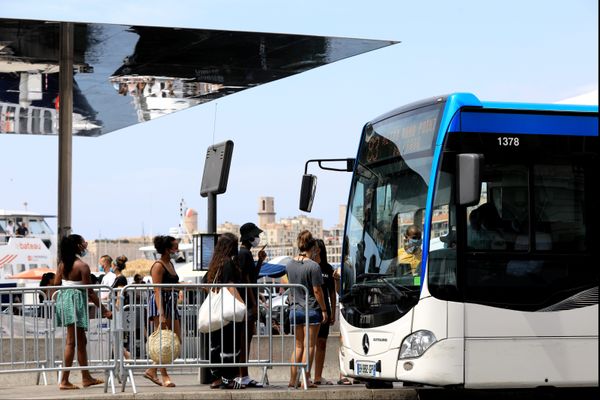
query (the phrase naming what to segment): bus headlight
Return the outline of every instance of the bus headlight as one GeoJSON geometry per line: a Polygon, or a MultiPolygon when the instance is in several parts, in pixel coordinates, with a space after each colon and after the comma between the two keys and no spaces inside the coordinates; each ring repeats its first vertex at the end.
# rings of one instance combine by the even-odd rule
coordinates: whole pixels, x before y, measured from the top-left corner
{"type": "Polygon", "coordinates": [[[425,330],[421,330],[411,334],[404,339],[401,345],[399,356],[399,359],[411,358],[420,357],[430,346],[434,344],[437,340],[435,336],[432,332],[425,330]]]}

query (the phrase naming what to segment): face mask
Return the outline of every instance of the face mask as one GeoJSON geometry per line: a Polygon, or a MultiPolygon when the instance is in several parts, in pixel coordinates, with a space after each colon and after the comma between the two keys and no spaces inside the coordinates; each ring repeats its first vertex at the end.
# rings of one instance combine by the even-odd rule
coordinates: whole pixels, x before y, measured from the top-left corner
{"type": "Polygon", "coordinates": [[[174,252],[170,254],[170,258],[174,260],[178,258],[179,258],[179,252],[174,252]]]}
{"type": "Polygon", "coordinates": [[[420,239],[408,239],[406,247],[406,252],[410,254],[414,253],[420,247],[422,240],[420,239]]]}
{"type": "Polygon", "coordinates": [[[81,252],[81,257],[85,257],[87,254],[88,253],[86,249],[83,249],[81,252]]]}
{"type": "Polygon", "coordinates": [[[98,271],[100,272],[104,272],[104,268],[100,263],[98,266],[98,271]]]}
{"type": "Polygon", "coordinates": [[[258,247],[260,243],[260,239],[259,237],[255,237],[250,243],[252,247],[258,247]]]}

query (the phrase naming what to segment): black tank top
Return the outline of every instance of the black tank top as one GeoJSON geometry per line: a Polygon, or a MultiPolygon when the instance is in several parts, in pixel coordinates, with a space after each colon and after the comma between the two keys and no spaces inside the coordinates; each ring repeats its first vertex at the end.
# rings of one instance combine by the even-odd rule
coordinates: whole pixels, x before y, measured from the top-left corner
{"type": "Polygon", "coordinates": [[[161,265],[165,271],[163,275],[163,284],[174,284],[179,282],[179,278],[177,274],[173,275],[172,275],[166,267],[162,262],[163,261],[156,261],[161,264],[161,265]]]}

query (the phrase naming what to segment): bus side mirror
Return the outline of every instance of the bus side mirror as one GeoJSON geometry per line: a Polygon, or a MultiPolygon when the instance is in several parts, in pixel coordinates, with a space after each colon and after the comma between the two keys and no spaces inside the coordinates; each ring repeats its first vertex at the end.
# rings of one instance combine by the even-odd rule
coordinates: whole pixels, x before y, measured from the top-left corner
{"type": "Polygon", "coordinates": [[[316,190],[317,176],[309,174],[304,174],[302,178],[301,189],[300,196],[299,209],[306,212],[311,212],[313,202],[316,190]]]}
{"type": "Polygon", "coordinates": [[[469,206],[478,204],[480,200],[481,192],[480,169],[483,162],[483,154],[457,154],[457,204],[464,206],[469,206]]]}

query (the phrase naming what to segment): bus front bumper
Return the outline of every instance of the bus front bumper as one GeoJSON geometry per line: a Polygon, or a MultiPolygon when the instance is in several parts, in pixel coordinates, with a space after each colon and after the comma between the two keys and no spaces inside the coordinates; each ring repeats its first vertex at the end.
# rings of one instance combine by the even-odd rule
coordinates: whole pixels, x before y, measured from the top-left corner
{"type": "Polygon", "coordinates": [[[464,349],[464,342],[459,339],[445,339],[433,344],[421,357],[398,360],[399,348],[390,349],[384,353],[367,356],[353,352],[350,348],[342,346],[339,353],[340,370],[344,375],[364,379],[411,382],[437,386],[462,385],[464,381],[463,365],[464,349]]]}

